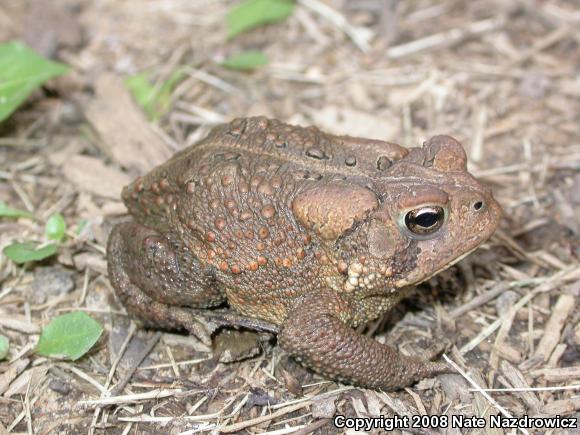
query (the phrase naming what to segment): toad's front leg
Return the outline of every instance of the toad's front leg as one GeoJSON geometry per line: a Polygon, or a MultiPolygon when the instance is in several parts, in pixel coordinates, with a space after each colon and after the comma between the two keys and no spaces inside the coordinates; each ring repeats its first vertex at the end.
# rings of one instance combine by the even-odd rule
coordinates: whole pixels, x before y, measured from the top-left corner
{"type": "Polygon", "coordinates": [[[450,368],[446,363],[428,362],[401,355],[394,349],[382,344],[371,338],[357,333],[347,324],[352,315],[352,306],[337,295],[329,291],[306,296],[294,309],[283,324],[278,339],[281,346],[302,363],[323,375],[340,381],[374,389],[393,390],[405,387],[423,378],[450,372],[450,368]]]}

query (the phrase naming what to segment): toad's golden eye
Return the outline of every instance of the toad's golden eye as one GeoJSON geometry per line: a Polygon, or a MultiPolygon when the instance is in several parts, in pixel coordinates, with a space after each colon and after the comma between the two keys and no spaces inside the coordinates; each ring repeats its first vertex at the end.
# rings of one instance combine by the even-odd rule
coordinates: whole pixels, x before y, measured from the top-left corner
{"type": "Polygon", "coordinates": [[[431,235],[441,228],[445,220],[445,212],[443,208],[439,206],[424,206],[410,211],[405,215],[404,222],[407,229],[413,234],[422,237],[431,235]]]}

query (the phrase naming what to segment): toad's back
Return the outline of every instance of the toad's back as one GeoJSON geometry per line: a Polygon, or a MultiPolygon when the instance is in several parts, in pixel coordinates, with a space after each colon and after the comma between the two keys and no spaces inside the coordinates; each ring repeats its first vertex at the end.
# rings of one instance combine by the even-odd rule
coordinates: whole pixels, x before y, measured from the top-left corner
{"type": "MultiPolygon", "coordinates": [[[[272,178],[276,175],[289,177],[296,180],[320,180],[324,177],[338,178],[353,177],[361,177],[366,180],[380,178],[394,161],[399,160],[408,153],[407,149],[385,141],[330,135],[322,132],[315,127],[304,128],[261,117],[238,119],[213,129],[203,141],[184,150],[153,172],[159,180],[153,180],[153,176],[147,176],[151,186],[156,187],[155,184],[169,177],[182,184],[200,179],[221,170],[224,167],[235,165],[245,170],[244,177],[259,175],[263,178],[272,178]],[[179,174],[179,180],[173,176],[179,174]]],[[[140,179],[132,185],[138,190],[145,187],[140,179]]],[[[160,193],[154,188],[153,194],[160,193]]],[[[238,180],[243,184],[243,177],[238,180]]]]}

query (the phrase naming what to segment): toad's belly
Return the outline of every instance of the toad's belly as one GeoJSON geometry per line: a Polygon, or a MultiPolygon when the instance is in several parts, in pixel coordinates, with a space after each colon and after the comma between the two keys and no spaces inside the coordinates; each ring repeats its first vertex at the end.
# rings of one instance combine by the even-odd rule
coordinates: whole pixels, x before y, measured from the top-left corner
{"type": "Polygon", "coordinates": [[[289,305],[292,305],[292,300],[287,297],[281,298],[274,295],[268,295],[268,293],[263,293],[256,295],[254,291],[251,295],[238,289],[226,289],[226,295],[229,303],[232,308],[242,315],[266,321],[278,325],[282,324],[287,317],[289,305]]]}

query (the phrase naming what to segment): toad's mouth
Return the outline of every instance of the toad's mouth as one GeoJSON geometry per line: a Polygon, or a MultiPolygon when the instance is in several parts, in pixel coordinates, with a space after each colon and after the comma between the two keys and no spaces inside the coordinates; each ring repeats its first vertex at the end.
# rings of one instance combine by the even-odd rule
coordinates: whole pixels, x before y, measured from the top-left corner
{"type": "Polygon", "coordinates": [[[447,263],[442,267],[434,272],[430,275],[422,280],[416,283],[417,285],[427,281],[436,275],[446,270],[457,263],[462,260],[480,247],[481,243],[470,250],[447,263]]]}
{"type": "MultiPolygon", "coordinates": [[[[396,283],[398,287],[412,286],[416,286],[429,280],[436,275],[446,270],[457,263],[462,260],[469,255],[479,248],[487,239],[483,239],[479,243],[469,250],[457,257],[447,262],[441,267],[437,269],[433,272],[427,276],[418,281],[413,282],[406,280],[402,280],[396,283]]],[[[467,244],[473,240],[475,240],[479,237],[473,237],[467,241],[467,244]]]]}

